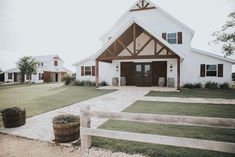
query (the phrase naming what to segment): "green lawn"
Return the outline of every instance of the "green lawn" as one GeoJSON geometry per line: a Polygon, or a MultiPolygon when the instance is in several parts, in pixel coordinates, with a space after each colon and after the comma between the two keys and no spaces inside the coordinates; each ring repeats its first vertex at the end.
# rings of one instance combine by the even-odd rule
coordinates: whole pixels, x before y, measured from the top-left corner
{"type": "Polygon", "coordinates": [[[225,104],[224,105],[218,104],[208,104],[188,103],[167,102],[162,102],[142,101],[137,101],[126,109],[125,108],[125,112],[144,113],[161,114],[182,115],[196,116],[205,117],[211,117],[230,118],[235,118],[235,105],[225,104]]]}
{"type": "MultiPolygon", "coordinates": [[[[187,126],[179,125],[161,124],[157,124],[134,122],[120,121],[114,120],[110,120],[104,124],[99,128],[111,130],[126,131],[141,133],[153,134],[170,136],[185,137],[191,138],[211,140],[229,142],[235,142],[235,129],[214,128],[210,127],[187,126]]],[[[132,154],[139,153],[153,157],[192,157],[206,157],[210,156],[227,157],[231,157],[235,155],[233,154],[210,151],[169,146],[149,144],[145,143],[125,141],[121,140],[110,139],[97,137],[92,137],[92,146],[105,148],[116,152],[120,151],[132,154]]],[[[226,105],[198,104],[189,104],[179,103],[175,104],[171,103],[153,102],[138,101],[123,111],[125,112],[148,113],[159,114],[190,115],[203,116],[224,117],[228,117],[235,118],[235,105],[226,105]],[[204,107],[205,111],[202,111],[204,107]]]]}
{"type": "MultiPolygon", "coordinates": [[[[99,90],[94,87],[74,86],[65,86],[61,84],[51,84],[29,85],[23,85],[22,84],[18,85],[0,86],[0,110],[8,107],[17,106],[23,107],[26,109],[27,117],[33,116],[42,113],[59,108],[89,99],[95,97],[105,94],[110,92],[110,90],[99,90]]],[[[1,127],[1,120],[0,125],[1,127]]]]}
{"type": "Polygon", "coordinates": [[[218,98],[231,99],[235,99],[235,89],[205,89],[201,88],[203,89],[181,89],[180,92],[157,92],[153,91],[149,92],[146,96],[155,96],[172,97],[184,97],[201,98],[218,98]]]}

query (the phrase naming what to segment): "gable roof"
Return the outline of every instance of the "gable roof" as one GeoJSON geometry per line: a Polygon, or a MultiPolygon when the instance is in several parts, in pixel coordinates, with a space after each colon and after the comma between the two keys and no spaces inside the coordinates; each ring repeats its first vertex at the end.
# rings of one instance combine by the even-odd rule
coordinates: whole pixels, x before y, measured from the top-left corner
{"type": "Polygon", "coordinates": [[[85,62],[93,59],[94,55],[93,55],[91,56],[90,56],[79,61],[73,64],[73,66],[76,66],[85,62]]]}
{"type": "Polygon", "coordinates": [[[42,62],[54,59],[54,58],[58,58],[62,61],[63,61],[59,56],[55,54],[56,55],[49,55],[37,56],[33,56],[34,59],[40,62],[42,62]]]}
{"type": "MultiPolygon", "coordinates": [[[[193,35],[194,35],[195,32],[189,27],[170,14],[165,11],[157,5],[149,0],[144,0],[145,1],[149,3],[149,4],[157,9],[163,14],[175,22],[181,26],[193,35]]],[[[116,23],[120,23],[121,20],[128,14],[129,14],[132,9],[135,8],[135,7],[138,3],[142,1],[142,0],[137,0],[122,16],[116,21],[109,31],[103,34],[100,39],[104,38],[107,35],[112,31],[113,27],[116,27],[114,26],[118,24],[116,23]]]]}
{"type": "Polygon", "coordinates": [[[144,24],[140,21],[135,18],[131,18],[133,19],[130,19],[124,27],[122,27],[122,29],[113,36],[109,41],[105,43],[99,51],[94,55],[93,60],[97,60],[95,59],[100,55],[120,36],[134,23],[140,26],[141,27],[154,37],[171,50],[183,60],[184,59],[184,55],[172,45],[170,44],[166,41],[159,35],[151,29],[152,28],[145,24],[144,24]]]}
{"type": "Polygon", "coordinates": [[[198,53],[209,56],[215,58],[229,62],[233,64],[235,64],[235,60],[223,57],[224,56],[217,55],[213,53],[208,52],[201,50],[193,48],[191,48],[192,51],[196,53],[198,53]]]}

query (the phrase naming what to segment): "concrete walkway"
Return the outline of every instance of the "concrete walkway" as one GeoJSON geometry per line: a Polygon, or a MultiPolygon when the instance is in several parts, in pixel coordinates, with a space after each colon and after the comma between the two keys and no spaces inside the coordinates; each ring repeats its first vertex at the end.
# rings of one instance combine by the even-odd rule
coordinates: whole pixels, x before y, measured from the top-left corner
{"type": "MultiPolygon", "coordinates": [[[[52,124],[52,118],[59,114],[68,113],[79,115],[80,113],[80,107],[83,105],[91,105],[91,109],[93,109],[103,111],[121,112],[124,109],[135,102],[136,101],[141,97],[142,97],[149,92],[149,90],[137,89],[133,90],[129,89],[120,89],[120,90],[94,98],[88,100],[55,110],[42,114],[32,117],[27,119],[26,124],[26,125],[16,128],[12,128],[8,129],[4,128],[0,128],[0,132],[6,133],[8,134],[15,135],[32,139],[40,140],[45,141],[52,141],[54,138],[52,124]]],[[[91,125],[93,128],[97,127],[107,120],[108,119],[97,119],[93,118],[95,119],[91,119],[91,125]]]]}
{"type": "Polygon", "coordinates": [[[235,99],[223,99],[207,98],[190,98],[174,97],[165,97],[149,96],[144,96],[146,97],[142,97],[138,100],[145,101],[151,101],[168,102],[172,102],[189,103],[203,103],[220,104],[234,104],[235,106],[235,99]]]}

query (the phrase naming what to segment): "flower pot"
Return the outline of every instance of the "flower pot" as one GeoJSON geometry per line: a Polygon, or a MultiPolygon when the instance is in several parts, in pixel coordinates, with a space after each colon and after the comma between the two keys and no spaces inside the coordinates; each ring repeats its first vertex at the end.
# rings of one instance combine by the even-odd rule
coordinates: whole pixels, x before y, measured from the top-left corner
{"type": "Polygon", "coordinates": [[[80,134],[80,122],[70,122],[72,123],[63,124],[59,124],[53,123],[53,127],[55,139],[56,142],[59,142],[64,143],[74,141],[78,139],[80,134]]]}
{"type": "Polygon", "coordinates": [[[26,122],[26,113],[25,109],[21,108],[9,108],[7,109],[6,109],[2,111],[1,110],[2,116],[2,118],[4,127],[9,128],[11,128],[21,126],[25,124],[26,122]]]}

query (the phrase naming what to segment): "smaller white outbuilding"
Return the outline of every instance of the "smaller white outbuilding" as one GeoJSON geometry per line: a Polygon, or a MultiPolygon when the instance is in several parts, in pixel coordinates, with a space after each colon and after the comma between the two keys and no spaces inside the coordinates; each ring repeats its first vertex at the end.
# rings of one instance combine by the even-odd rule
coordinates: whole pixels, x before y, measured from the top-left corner
{"type": "Polygon", "coordinates": [[[22,82],[23,79],[25,83],[26,82],[36,83],[51,82],[61,82],[62,78],[67,75],[71,75],[73,73],[72,72],[64,67],[63,66],[63,60],[57,55],[47,55],[43,56],[39,56],[33,57],[38,63],[37,68],[37,72],[33,74],[29,75],[25,75],[23,77],[18,67],[4,71],[4,82],[13,83],[17,83],[22,82]]]}

